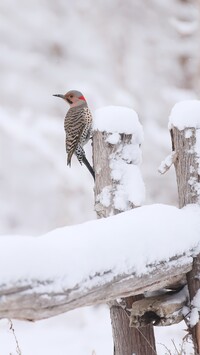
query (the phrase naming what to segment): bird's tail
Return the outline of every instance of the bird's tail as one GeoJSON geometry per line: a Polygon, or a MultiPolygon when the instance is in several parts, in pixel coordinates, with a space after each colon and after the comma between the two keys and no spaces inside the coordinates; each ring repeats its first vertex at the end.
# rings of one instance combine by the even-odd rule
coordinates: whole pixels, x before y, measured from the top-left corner
{"type": "Polygon", "coordinates": [[[95,182],[95,175],[94,170],[88,161],[85,155],[82,156],[82,161],[87,168],[93,177],[95,182]]]}
{"type": "Polygon", "coordinates": [[[67,166],[68,164],[70,168],[71,167],[71,163],[72,155],[74,155],[70,152],[69,151],[67,158],[67,166]]]}

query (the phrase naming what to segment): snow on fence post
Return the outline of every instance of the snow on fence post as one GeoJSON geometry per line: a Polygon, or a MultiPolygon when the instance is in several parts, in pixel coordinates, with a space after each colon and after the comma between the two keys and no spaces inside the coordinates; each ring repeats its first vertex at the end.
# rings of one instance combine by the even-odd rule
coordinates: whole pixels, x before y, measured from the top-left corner
{"type": "MultiPolygon", "coordinates": [[[[177,179],[179,202],[179,207],[181,208],[188,204],[200,204],[200,101],[194,100],[188,100],[176,104],[172,110],[169,120],[169,125],[172,141],[172,146],[173,154],[177,157],[174,161],[177,179]]],[[[194,346],[195,355],[200,354],[200,322],[199,320],[200,300],[199,294],[200,290],[200,253],[193,258],[193,268],[187,275],[187,281],[189,290],[191,305],[191,309],[189,325],[191,330],[194,346]]]]}
{"type": "MultiPolygon", "coordinates": [[[[95,174],[95,209],[99,218],[107,217],[139,206],[143,203],[145,194],[144,184],[142,178],[139,167],[141,160],[141,151],[140,146],[143,139],[143,131],[137,115],[133,110],[127,108],[110,106],[100,109],[96,111],[94,126],[93,145],[93,158],[95,174]]],[[[155,355],[156,353],[153,326],[149,325],[142,329],[130,328],[129,319],[126,312],[123,308],[130,309],[133,303],[144,296],[138,296],[123,298],[119,303],[116,301],[109,303],[114,345],[114,355],[130,355],[134,353],[138,355],[155,355]]],[[[112,253],[111,249],[108,253],[112,253]]]]}

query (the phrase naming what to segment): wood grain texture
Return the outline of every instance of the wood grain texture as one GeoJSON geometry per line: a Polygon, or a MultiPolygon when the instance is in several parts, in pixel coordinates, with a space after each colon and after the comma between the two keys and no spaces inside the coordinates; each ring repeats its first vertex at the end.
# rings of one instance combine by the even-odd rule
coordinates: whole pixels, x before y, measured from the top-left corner
{"type": "MultiPolygon", "coordinates": [[[[93,135],[93,164],[95,172],[95,180],[96,178],[94,190],[95,198],[95,210],[97,214],[98,218],[107,217],[114,213],[113,209],[113,205],[112,203],[106,208],[99,202],[98,197],[101,192],[105,186],[112,187],[111,170],[109,164],[109,157],[111,153],[111,149],[110,145],[105,142],[109,134],[105,132],[95,131],[93,135]]],[[[113,146],[112,150],[117,148],[113,146]]]]}
{"type": "Polygon", "coordinates": [[[156,326],[166,326],[179,323],[184,319],[182,309],[187,304],[188,300],[188,296],[186,286],[179,292],[168,292],[161,295],[150,297],[145,298],[137,301],[132,304],[130,319],[130,326],[135,327],[144,327],[151,323],[156,326]]]}
{"type": "Polygon", "coordinates": [[[196,191],[192,182],[193,181],[199,182],[198,165],[197,156],[195,151],[196,137],[196,131],[194,128],[190,128],[182,130],[178,130],[175,126],[171,132],[171,138],[172,136],[174,150],[176,153],[176,159],[174,163],[176,172],[179,202],[179,207],[181,208],[188,204],[194,203],[198,203],[199,197],[196,191]],[[188,136],[190,138],[185,138],[188,136]]]}
{"type": "MultiPolygon", "coordinates": [[[[122,354],[125,355],[130,355],[134,354],[141,355],[154,355],[156,354],[154,333],[153,328],[150,324],[145,327],[139,328],[130,328],[130,319],[124,309],[117,304],[117,302],[113,302],[110,311],[114,344],[114,355],[122,354]]],[[[131,309],[133,303],[137,301],[142,298],[141,294],[140,296],[129,297],[124,300],[127,308],[131,309]]]]}
{"type": "Polygon", "coordinates": [[[133,270],[126,274],[121,274],[113,276],[114,270],[106,270],[100,274],[89,275],[91,287],[88,287],[88,280],[84,280],[71,289],[63,284],[59,292],[56,292],[58,279],[54,279],[50,280],[20,279],[16,282],[10,282],[10,284],[2,284],[0,281],[0,318],[12,318],[19,319],[38,320],[47,318],[81,307],[95,305],[102,303],[107,303],[121,297],[127,297],[131,295],[137,295],[149,291],[153,291],[180,282],[182,275],[191,270],[192,264],[191,258],[181,255],[168,262],[163,262],[152,265],[148,265],[147,269],[147,273],[139,277],[135,274],[133,270]]]}
{"type": "MultiPolygon", "coordinates": [[[[200,177],[199,173],[200,169],[199,164],[199,159],[195,148],[197,136],[197,130],[194,128],[187,128],[183,130],[173,127],[171,131],[172,144],[172,148],[177,154],[177,158],[175,162],[175,166],[178,189],[179,203],[179,207],[181,208],[188,204],[196,203],[198,204],[200,203],[198,187],[198,183],[200,182],[200,177]]],[[[187,275],[187,280],[191,302],[197,291],[200,289],[200,254],[193,259],[193,266],[191,271],[187,275]]],[[[194,346],[195,355],[200,355],[200,322],[195,326],[191,329],[194,346]]]]}

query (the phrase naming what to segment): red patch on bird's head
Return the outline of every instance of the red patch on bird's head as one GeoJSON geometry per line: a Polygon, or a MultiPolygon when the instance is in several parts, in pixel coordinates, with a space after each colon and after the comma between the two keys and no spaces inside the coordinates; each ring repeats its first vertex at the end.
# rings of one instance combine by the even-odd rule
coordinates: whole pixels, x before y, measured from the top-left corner
{"type": "Polygon", "coordinates": [[[83,95],[78,98],[81,100],[82,100],[86,101],[85,97],[83,95]]]}

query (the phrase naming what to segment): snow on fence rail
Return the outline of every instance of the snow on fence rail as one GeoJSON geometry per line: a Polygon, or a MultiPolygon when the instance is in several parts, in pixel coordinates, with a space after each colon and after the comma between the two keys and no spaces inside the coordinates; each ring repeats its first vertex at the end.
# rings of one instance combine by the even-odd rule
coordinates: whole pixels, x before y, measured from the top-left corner
{"type": "Polygon", "coordinates": [[[198,244],[200,232],[199,220],[200,216],[199,208],[193,206],[189,206],[181,210],[175,207],[163,205],[152,205],[142,207],[105,219],[85,223],[81,225],[60,228],[40,237],[0,236],[0,317],[37,320],[55,315],[78,307],[107,302],[123,296],[132,295],[158,289],[180,281],[185,273],[192,269],[192,257],[198,250],[198,244]]]}

